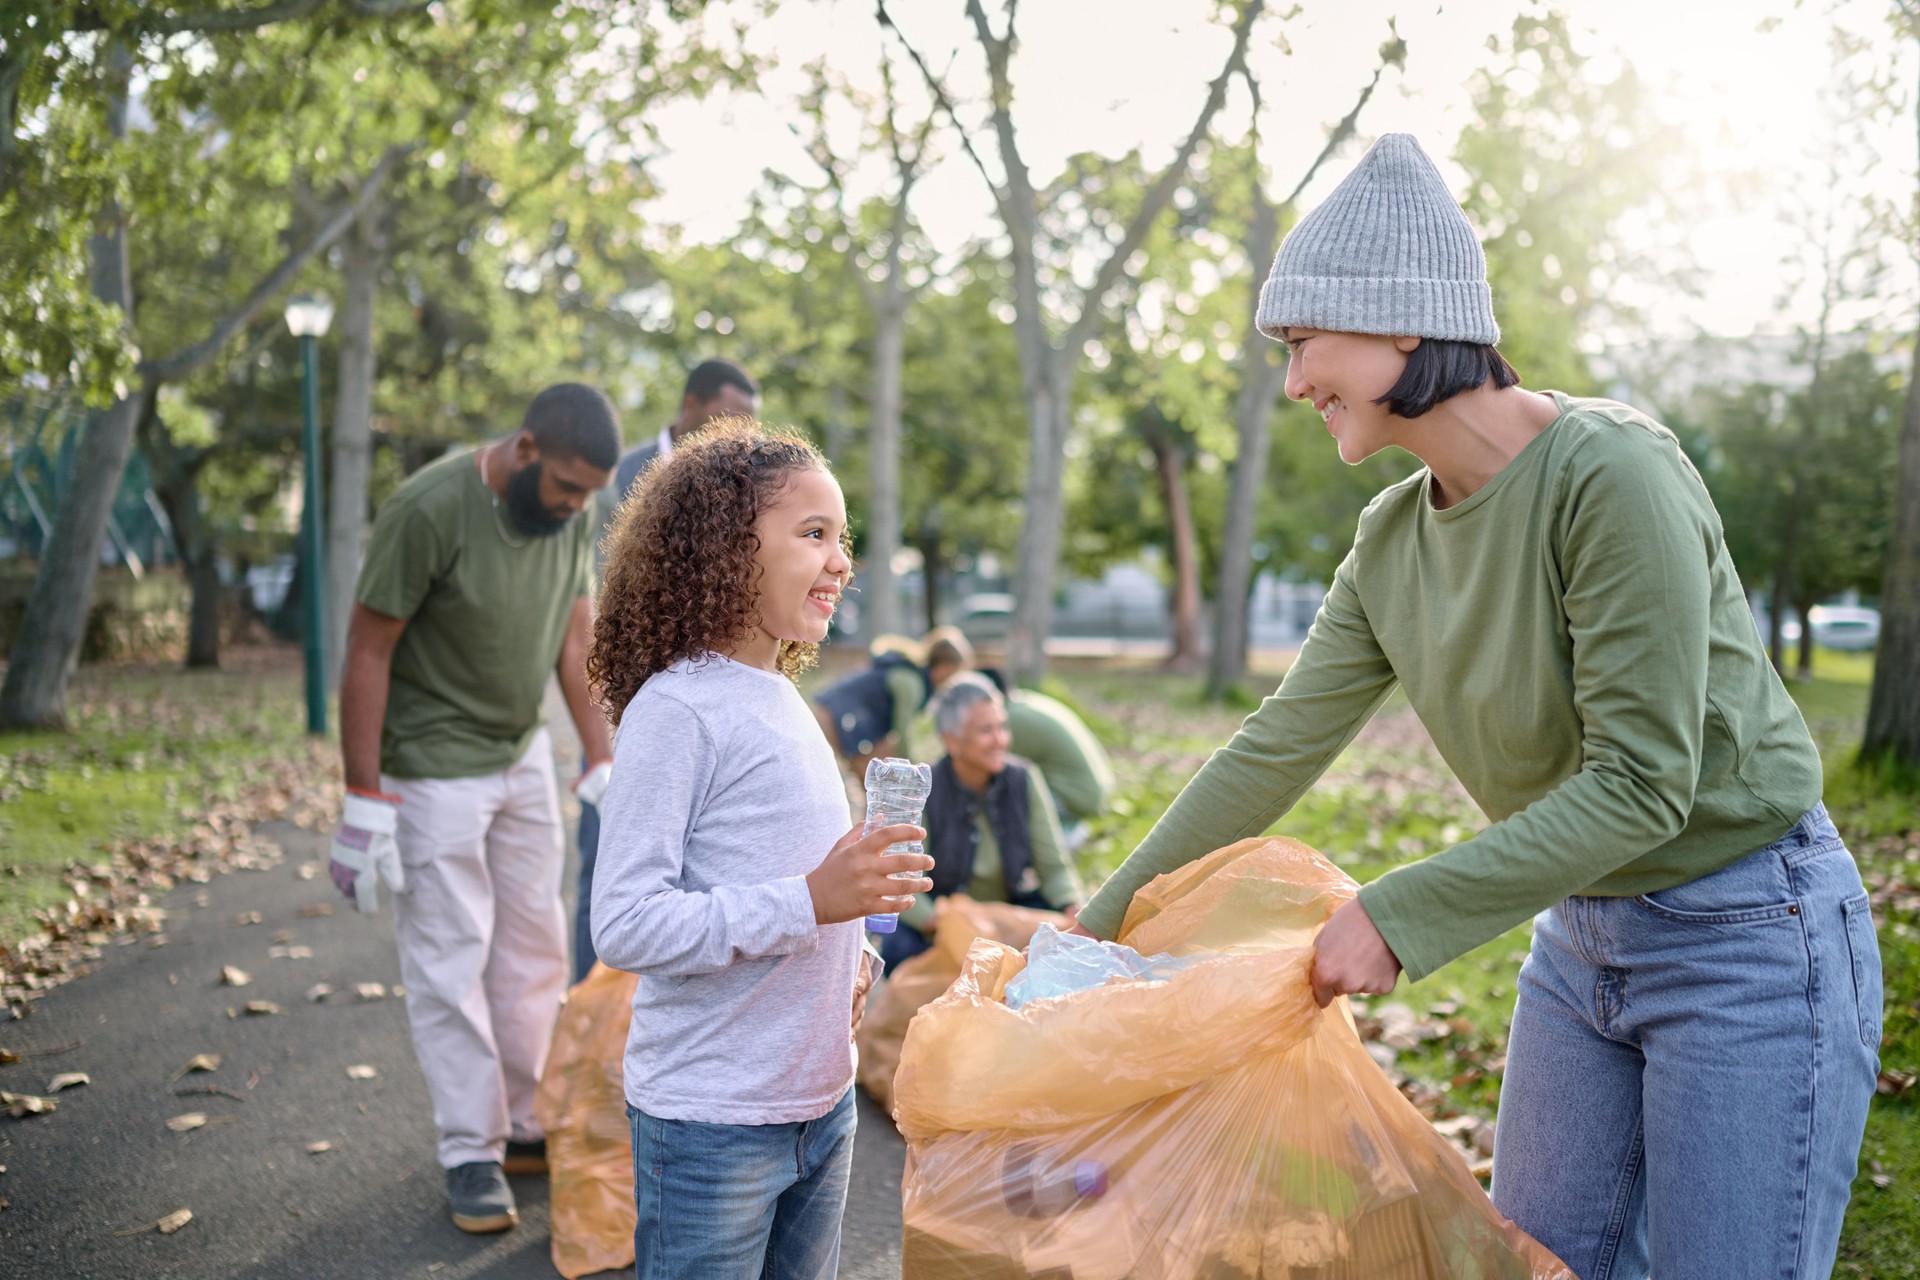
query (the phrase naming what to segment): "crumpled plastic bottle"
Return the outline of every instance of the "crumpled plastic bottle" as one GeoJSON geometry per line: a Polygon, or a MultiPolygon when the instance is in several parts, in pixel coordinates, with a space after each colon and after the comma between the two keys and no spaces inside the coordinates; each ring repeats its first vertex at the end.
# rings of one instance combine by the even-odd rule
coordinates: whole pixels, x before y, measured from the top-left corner
{"type": "Polygon", "coordinates": [[[1016,1011],[1035,1000],[1067,995],[1099,986],[1116,978],[1131,980],[1164,980],[1200,961],[1203,957],[1180,958],[1164,953],[1145,958],[1130,947],[1098,939],[1063,933],[1051,925],[1044,925],[1035,933],[1028,951],[1028,966],[1008,983],[1004,992],[1007,1006],[1016,1011]]]}

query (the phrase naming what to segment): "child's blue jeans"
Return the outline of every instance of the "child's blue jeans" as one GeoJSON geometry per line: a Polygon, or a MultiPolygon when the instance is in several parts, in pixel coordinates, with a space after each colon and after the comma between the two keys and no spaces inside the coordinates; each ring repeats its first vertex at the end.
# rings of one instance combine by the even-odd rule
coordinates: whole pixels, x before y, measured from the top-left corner
{"type": "Polygon", "coordinates": [[[658,1119],[629,1106],[635,1173],[637,1218],[635,1242],[637,1280],[834,1280],[857,1118],[851,1087],[829,1113],[813,1121],[765,1125],[728,1125],[658,1119]]]}
{"type": "Polygon", "coordinates": [[[1821,805],[1814,807],[1782,839],[1692,883],[1636,898],[1573,897],[1536,917],[1531,952],[1521,970],[1496,1132],[1493,1196],[1499,1210],[1554,1251],[1583,1280],[1684,1277],[1688,1280],[1824,1280],[1831,1271],[1878,1067],[1883,981],[1873,924],[1857,867],[1821,805]]]}

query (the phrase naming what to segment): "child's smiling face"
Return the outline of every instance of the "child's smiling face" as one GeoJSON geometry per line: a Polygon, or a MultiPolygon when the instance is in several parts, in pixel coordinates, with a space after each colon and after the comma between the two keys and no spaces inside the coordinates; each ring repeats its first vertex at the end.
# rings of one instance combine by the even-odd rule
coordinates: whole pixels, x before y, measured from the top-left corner
{"type": "Polygon", "coordinates": [[[772,640],[816,644],[825,640],[835,608],[853,570],[842,544],[847,522],[843,495],[836,480],[825,471],[806,467],[792,472],[771,502],[762,508],[754,528],[758,540],[757,629],[772,640]]]}

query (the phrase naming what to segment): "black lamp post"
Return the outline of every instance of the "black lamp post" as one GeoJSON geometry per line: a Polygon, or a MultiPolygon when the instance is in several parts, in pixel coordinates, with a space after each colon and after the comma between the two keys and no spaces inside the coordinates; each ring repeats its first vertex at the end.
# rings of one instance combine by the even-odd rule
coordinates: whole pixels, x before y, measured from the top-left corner
{"type": "Polygon", "coordinates": [[[321,466],[318,432],[318,398],[315,359],[316,341],[327,331],[333,312],[331,300],[323,294],[303,294],[289,300],[285,314],[290,331],[300,339],[303,368],[303,441],[305,478],[301,535],[304,562],[302,608],[308,733],[322,737],[326,732],[327,700],[324,664],[323,621],[325,574],[323,543],[321,466]]]}

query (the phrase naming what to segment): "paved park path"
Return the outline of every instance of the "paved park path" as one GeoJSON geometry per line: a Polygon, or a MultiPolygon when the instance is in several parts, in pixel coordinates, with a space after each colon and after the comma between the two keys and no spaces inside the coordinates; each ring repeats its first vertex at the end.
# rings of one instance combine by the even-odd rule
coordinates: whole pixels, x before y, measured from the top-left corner
{"type": "MultiPolygon", "coordinates": [[[[288,825],[261,828],[286,851],[282,866],[231,873],[169,893],[163,945],[110,943],[96,971],[47,994],[24,1021],[0,1023],[0,1047],[27,1056],[0,1069],[0,1090],[41,1095],[57,1073],[85,1072],[92,1083],[58,1092],[55,1113],[0,1121],[0,1277],[39,1280],[178,1276],[204,1280],[500,1280],[553,1277],[545,1179],[514,1179],[521,1224],[501,1236],[466,1236],[448,1221],[426,1087],[414,1061],[403,1000],[361,997],[357,985],[399,983],[390,912],[362,918],[340,897],[325,874],[326,840],[288,825]],[[168,1235],[153,1225],[178,1209],[191,1210],[192,1222],[168,1235]],[[169,1118],[203,1112],[208,1122],[186,1133],[168,1130],[169,1118]],[[200,1054],[219,1054],[218,1070],[175,1075],[200,1054]],[[250,975],[245,987],[222,984],[226,965],[250,975]],[[248,1015],[248,1001],[270,1001],[279,1013],[248,1015]],[[316,1002],[307,993],[323,982],[335,992],[316,1002]],[[350,1078],[348,1067],[373,1067],[370,1078],[350,1078]]],[[[899,1183],[905,1149],[890,1122],[861,1094],[860,1128],[843,1240],[842,1278],[869,1280],[899,1276],[899,1183]]]]}

